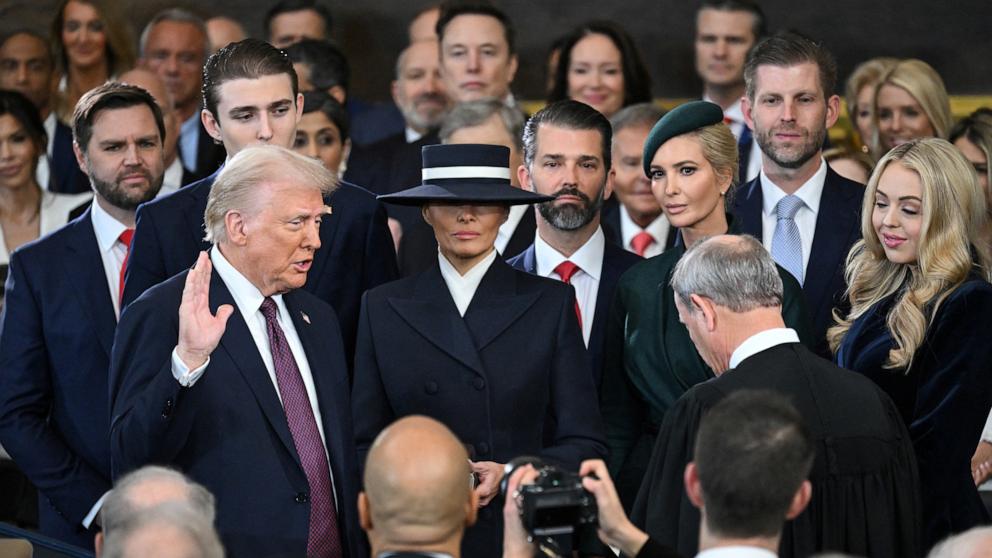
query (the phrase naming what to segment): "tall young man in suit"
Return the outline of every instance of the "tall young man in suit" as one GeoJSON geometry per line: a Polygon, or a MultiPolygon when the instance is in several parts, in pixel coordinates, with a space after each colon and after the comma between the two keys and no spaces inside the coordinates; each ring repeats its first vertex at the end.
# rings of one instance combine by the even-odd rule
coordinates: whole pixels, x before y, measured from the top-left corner
{"type": "MultiPolygon", "coordinates": [[[[708,543],[705,530],[700,533],[700,514],[685,466],[692,460],[702,418],[728,395],[746,389],[769,389],[787,396],[802,416],[813,437],[816,455],[810,479],[814,492],[812,506],[785,526],[779,548],[782,557],[807,556],[820,552],[838,552],[857,555],[912,556],[919,554],[920,510],[921,497],[913,446],[894,402],[867,377],[843,369],[807,350],[781,318],[782,283],[774,262],[760,243],[752,237],[723,235],[696,244],[680,259],[671,280],[680,320],[685,324],[695,347],[717,376],[688,390],[667,413],[659,432],[649,467],[631,514],[632,521],[657,541],[689,556],[708,543]]],[[[731,527],[705,518],[718,531],[731,527]]],[[[745,475],[740,482],[754,481],[745,475]]]]}
{"type": "Polygon", "coordinates": [[[277,146],[253,146],[240,151],[219,174],[210,194],[204,219],[210,252],[200,252],[195,267],[153,288],[127,308],[115,338],[110,376],[112,461],[115,476],[152,462],[177,466],[217,497],[217,527],[228,551],[235,556],[277,556],[358,557],[365,552],[356,509],[358,471],[352,430],[347,368],[336,317],[332,308],[303,289],[321,243],[321,222],[331,217],[323,196],[335,187],[332,175],[318,162],[277,146]]]}
{"type": "Polygon", "coordinates": [[[555,198],[537,205],[537,233],[531,246],[509,262],[513,267],[542,276],[562,280],[575,288],[580,327],[592,362],[595,383],[598,387],[601,376],[606,319],[619,276],[641,258],[607,242],[600,225],[600,210],[604,200],[612,193],[614,174],[611,155],[612,130],[609,121],[595,109],[579,101],[563,100],[552,104],[537,113],[528,121],[523,134],[524,162],[517,169],[518,180],[525,189],[555,198]]]}
{"type": "Polygon", "coordinates": [[[92,548],[93,535],[87,532],[98,510],[100,497],[110,488],[110,460],[107,374],[118,315],[122,272],[128,256],[128,239],[133,231],[136,206],[155,197],[163,178],[162,144],[165,132],[161,113],[154,99],[144,89],[110,82],[83,95],[74,114],[74,136],[79,166],[87,169],[95,195],[93,204],[79,217],[61,229],[16,251],[11,258],[4,308],[0,323],[0,441],[39,491],[39,516],[42,533],[82,547],[92,548]]]}
{"type": "MultiPolygon", "coordinates": [[[[290,148],[302,110],[302,96],[298,90],[296,73],[286,55],[263,41],[247,39],[227,46],[210,57],[205,68],[203,123],[211,137],[223,143],[230,158],[249,145],[270,144],[290,148]]],[[[333,306],[340,320],[346,349],[350,355],[353,348],[361,294],[369,288],[392,279],[397,275],[394,251],[384,212],[370,192],[343,182],[327,201],[336,210],[320,229],[322,246],[317,252],[305,288],[333,306]]],[[[124,293],[125,306],[136,299],[147,289],[188,268],[194,263],[199,252],[210,247],[203,237],[203,216],[215,174],[140,208],[124,293]]]]}
{"type": "Polygon", "coordinates": [[[864,186],[837,175],[822,158],[822,147],[828,128],[836,122],[839,114],[839,97],[834,94],[836,67],[831,54],[819,44],[795,34],[782,34],[768,38],[755,47],[748,59],[745,70],[747,88],[742,103],[745,118],[762,153],[762,170],[757,178],[740,186],[733,211],[741,232],[761,239],[777,263],[794,275],[802,286],[812,318],[815,346],[818,354],[828,356],[825,333],[832,321],[832,309],[841,303],[845,284],[843,275],[845,259],[851,247],[860,237],[860,215],[864,186]]]}

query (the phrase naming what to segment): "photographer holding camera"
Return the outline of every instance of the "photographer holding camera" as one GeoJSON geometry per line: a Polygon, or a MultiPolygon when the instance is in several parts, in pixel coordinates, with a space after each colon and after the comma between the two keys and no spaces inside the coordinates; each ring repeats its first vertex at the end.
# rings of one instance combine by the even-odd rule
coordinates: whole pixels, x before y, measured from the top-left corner
{"type": "MultiPolygon", "coordinates": [[[[813,439],[795,408],[783,396],[764,390],[742,390],[726,397],[709,412],[702,421],[696,441],[694,460],[687,465],[684,474],[686,493],[701,513],[699,558],[771,558],[776,557],[783,523],[803,512],[811,497],[811,484],[807,479],[814,457],[813,439]]],[[[579,472],[583,489],[594,497],[598,511],[598,534],[600,539],[626,556],[640,558],[670,558],[679,556],[676,552],[661,545],[631,523],[625,514],[604,463],[598,459],[582,462],[579,472]]],[[[504,558],[530,558],[536,555],[548,555],[527,519],[528,500],[533,493],[528,487],[540,484],[542,472],[530,465],[517,466],[505,484],[506,500],[504,507],[504,558]]]]}

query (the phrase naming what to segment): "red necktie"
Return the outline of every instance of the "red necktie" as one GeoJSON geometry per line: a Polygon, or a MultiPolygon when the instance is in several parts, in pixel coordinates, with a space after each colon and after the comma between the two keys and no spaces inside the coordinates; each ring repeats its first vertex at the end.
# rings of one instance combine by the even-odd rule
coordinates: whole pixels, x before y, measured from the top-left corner
{"type": "Polygon", "coordinates": [[[118,241],[122,243],[125,247],[125,256],[121,266],[119,280],[118,305],[122,300],[125,279],[125,274],[127,267],[131,241],[134,233],[134,229],[126,229],[118,236],[118,241]]]}
{"type": "MultiPolygon", "coordinates": [[[[567,284],[571,284],[570,280],[580,268],[573,262],[566,260],[557,265],[553,272],[559,275],[562,281],[567,284]]],[[[575,311],[578,321],[580,329],[582,328],[582,317],[577,297],[575,303],[575,311]]]]}
{"type": "Polygon", "coordinates": [[[278,386],[291,435],[310,488],[310,508],[307,554],[308,558],[341,558],[343,554],[333,497],[329,468],[324,446],[301,374],[284,333],[277,320],[277,305],[271,298],[265,297],[260,309],[265,318],[271,353],[278,386]]]}
{"type": "Polygon", "coordinates": [[[644,230],[636,235],[631,240],[631,245],[637,255],[644,257],[645,252],[648,247],[656,242],[653,236],[644,230]]]}

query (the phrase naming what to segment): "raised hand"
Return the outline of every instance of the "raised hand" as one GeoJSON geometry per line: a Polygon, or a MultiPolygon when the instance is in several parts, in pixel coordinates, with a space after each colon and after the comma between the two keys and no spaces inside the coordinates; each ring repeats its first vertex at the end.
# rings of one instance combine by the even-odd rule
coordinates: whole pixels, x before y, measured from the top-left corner
{"type": "Polygon", "coordinates": [[[232,305],[226,304],[218,307],[216,316],[212,314],[209,307],[209,289],[212,270],[212,265],[205,251],[201,251],[194,267],[188,273],[179,310],[179,336],[177,348],[177,355],[190,370],[196,369],[205,363],[207,359],[219,343],[226,328],[226,323],[234,310],[232,305]]]}

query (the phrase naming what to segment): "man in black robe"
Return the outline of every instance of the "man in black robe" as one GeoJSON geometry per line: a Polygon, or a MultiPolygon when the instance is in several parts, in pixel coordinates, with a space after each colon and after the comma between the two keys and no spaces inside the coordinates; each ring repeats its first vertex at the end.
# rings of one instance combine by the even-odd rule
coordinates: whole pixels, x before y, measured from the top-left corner
{"type": "Polygon", "coordinates": [[[726,395],[741,389],[770,389],[786,395],[801,414],[814,438],[816,454],[810,478],[813,496],[807,510],[785,525],[780,545],[780,557],[805,556],[824,551],[876,556],[919,556],[920,500],[917,470],[911,443],[895,406],[869,379],[819,358],[799,343],[795,332],[785,327],[781,316],[782,284],[771,258],[755,238],[724,235],[698,243],[678,263],[672,279],[676,306],[699,352],[718,377],[688,390],[668,413],[659,433],[645,479],[631,514],[632,521],[660,543],[677,548],[682,555],[693,556],[699,547],[699,510],[692,505],[683,486],[684,467],[692,459],[696,435],[702,416],[726,395]]]}

